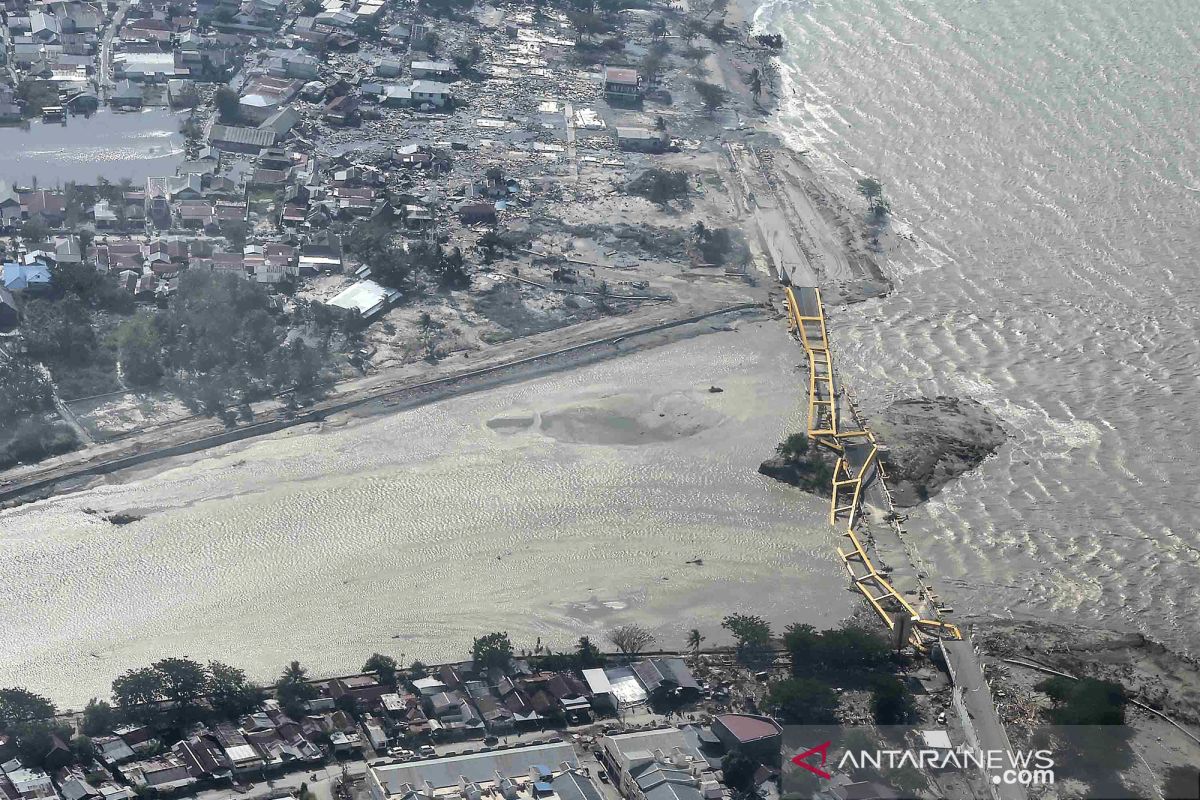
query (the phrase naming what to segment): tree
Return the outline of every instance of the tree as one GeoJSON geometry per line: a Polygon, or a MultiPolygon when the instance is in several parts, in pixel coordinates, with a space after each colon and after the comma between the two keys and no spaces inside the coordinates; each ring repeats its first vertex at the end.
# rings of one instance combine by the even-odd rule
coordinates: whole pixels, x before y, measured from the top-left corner
{"type": "Polygon", "coordinates": [[[711,0],[708,8],[700,19],[706,20],[714,13],[718,14],[718,21],[724,17],[727,9],[729,0],[711,0]]]}
{"type": "Polygon", "coordinates": [[[658,75],[662,71],[667,58],[671,50],[670,45],[663,41],[658,41],[651,44],[641,62],[641,71],[646,80],[647,85],[653,86],[657,83],[658,75]]]}
{"type": "Polygon", "coordinates": [[[76,295],[70,295],[56,302],[38,299],[31,300],[25,304],[22,332],[27,352],[35,359],[74,364],[80,364],[89,360],[96,350],[97,340],[90,313],[76,295]]]}
{"type": "Polygon", "coordinates": [[[568,19],[577,36],[577,41],[589,40],[598,35],[604,34],[611,30],[611,26],[606,21],[596,14],[583,12],[567,12],[568,19]]]}
{"type": "Polygon", "coordinates": [[[217,661],[210,661],[207,666],[209,681],[209,699],[214,712],[227,719],[234,719],[253,710],[261,703],[263,694],[262,687],[248,680],[243,670],[217,661]]]}
{"type": "Polygon", "coordinates": [[[917,713],[911,690],[898,678],[891,675],[878,675],[872,682],[871,708],[875,722],[880,725],[907,725],[917,721],[917,713]]]}
{"type": "Polygon", "coordinates": [[[725,103],[728,98],[728,92],[723,88],[714,84],[701,80],[694,80],[693,85],[706,109],[710,112],[714,111],[725,103]]]}
{"type": "Polygon", "coordinates": [[[226,86],[222,86],[216,92],[214,102],[216,108],[221,119],[228,123],[234,123],[239,120],[240,112],[240,98],[234,90],[226,86]]]}
{"type": "Polygon", "coordinates": [[[208,674],[203,665],[191,659],[174,657],[159,660],[152,665],[161,677],[163,694],[169,700],[173,702],[180,717],[187,717],[195,708],[200,698],[207,693],[209,686],[208,674]]]}
{"type": "Polygon", "coordinates": [[[726,753],[721,763],[725,784],[736,793],[744,793],[753,788],[754,780],[759,764],[756,760],[738,749],[734,749],[726,753]]]}
{"type": "Polygon", "coordinates": [[[739,658],[758,657],[769,648],[772,634],[770,626],[764,619],[756,615],[747,615],[736,613],[723,618],[722,627],[729,631],[734,636],[739,658]]]}
{"type": "Polygon", "coordinates": [[[578,646],[576,653],[576,660],[579,669],[588,669],[602,667],[604,663],[604,658],[599,648],[591,642],[589,637],[584,636],[579,639],[578,646]]]}
{"type": "Polygon", "coordinates": [[[106,701],[95,698],[91,698],[84,709],[81,729],[84,734],[91,737],[101,736],[110,733],[117,722],[116,716],[110,704],[106,701]]]}
{"type": "Polygon", "coordinates": [[[474,73],[476,65],[478,64],[482,55],[482,48],[477,44],[472,44],[471,46],[463,50],[458,51],[453,57],[453,62],[459,74],[466,76],[474,73]]]}
{"type": "Polygon", "coordinates": [[[685,198],[689,193],[689,174],[682,171],[657,168],[650,168],[641,173],[626,185],[626,191],[645,198],[661,206],[666,206],[670,201],[685,198]]]}
{"type": "Polygon", "coordinates": [[[428,666],[418,660],[414,660],[408,670],[408,675],[411,680],[419,680],[429,676],[428,666]]]}
{"type": "Polygon", "coordinates": [[[823,683],[809,678],[791,678],[771,683],[766,700],[767,704],[786,724],[836,724],[837,697],[830,688],[823,683]]]}
{"type": "Polygon", "coordinates": [[[624,657],[628,660],[644,651],[647,647],[655,641],[655,636],[648,630],[636,624],[626,624],[608,631],[606,635],[609,642],[613,644],[624,657]]]}
{"type": "Polygon", "coordinates": [[[794,624],[787,626],[783,639],[784,646],[788,653],[792,664],[793,675],[800,675],[811,671],[819,660],[818,650],[821,643],[821,637],[812,625],[805,624],[794,624]]]}
{"type": "Polygon", "coordinates": [[[762,93],[762,80],[760,70],[756,67],[752,69],[750,76],[750,89],[757,103],[762,93]]]}
{"type": "Polygon", "coordinates": [[[55,715],[56,709],[53,703],[46,698],[23,688],[0,689],[0,730],[5,730],[23,723],[38,722],[50,719],[55,715]]]}
{"type": "Polygon", "coordinates": [[[128,382],[136,386],[150,386],[158,383],[164,372],[162,363],[163,353],[162,341],[153,314],[140,314],[121,322],[110,339],[117,349],[122,373],[128,382]]]}
{"type": "Polygon", "coordinates": [[[891,651],[886,641],[874,633],[858,628],[845,628],[824,631],[821,635],[821,644],[818,650],[820,660],[824,668],[830,671],[850,674],[855,673],[863,673],[878,669],[888,663],[891,658],[891,651]]]}
{"type": "Polygon", "coordinates": [[[392,657],[374,652],[367,660],[362,667],[363,672],[372,672],[376,673],[381,683],[389,685],[394,685],[397,668],[397,661],[392,657]]]}
{"type": "Polygon", "coordinates": [[[687,639],[687,647],[691,650],[694,657],[698,657],[700,647],[705,638],[700,632],[699,629],[690,629],[687,639]]]}
{"type": "Polygon", "coordinates": [[[40,244],[45,242],[49,235],[50,231],[48,226],[40,214],[35,214],[21,224],[19,231],[20,236],[27,244],[40,244]]]}
{"type": "Polygon", "coordinates": [[[69,745],[75,759],[78,763],[85,764],[91,764],[95,759],[97,753],[90,737],[83,735],[78,735],[71,738],[69,745]]]}
{"type": "Polygon", "coordinates": [[[487,230],[477,241],[477,245],[483,252],[484,263],[490,264],[495,261],[497,249],[503,245],[503,241],[499,235],[493,230],[487,230]]]}
{"type": "Polygon", "coordinates": [[[513,655],[513,648],[507,632],[494,632],[474,639],[472,650],[472,656],[476,665],[488,669],[494,668],[505,669],[510,665],[513,655]]]}
{"type": "Polygon", "coordinates": [[[868,200],[870,212],[877,218],[885,217],[890,210],[890,205],[883,195],[882,183],[874,177],[867,177],[857,180],[858,193],[868,200]]]}
{"type": "Polygon", "coordinates": [[[809,442],[807,436],[803,433],[794,433],[788,435],[776,448],[776,455],[789,461],[798,461],[809,452],[809,442]]]}
{"type": "Polygon", "coordinates": [[[663,38],[667,35],[668,27],[665,18],[660,16],[653,19],[648,26],[648,32],[652,39],[659,40],[663,38]]]}
{"type": "Polygon", "coordinates": [[[163,676],[151,666],[127,671],[112,682],[112,697],[124,715],[144,720],[150,720],[153,716],[155,704],[162,699],[164,692],[163,676]]]}
{"type": "Polygon", "coordinates": [[[317,689],[307,682],[307,670],[302,667],[298,661],[292,661],[285,669],[276,684],[276,695],[285,711],[290,716],[297,717],[301,716],[304,710],[306,701],[315,698],[317,694],[317,689]]]}

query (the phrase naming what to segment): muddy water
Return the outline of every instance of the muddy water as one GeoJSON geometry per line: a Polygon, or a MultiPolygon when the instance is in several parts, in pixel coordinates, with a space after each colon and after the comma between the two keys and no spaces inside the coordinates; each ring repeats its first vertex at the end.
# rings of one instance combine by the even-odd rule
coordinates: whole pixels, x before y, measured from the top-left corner
{"type": "Polygon", "coordinates": [[[162,109],[120,113],[104,109],[89,117],[71,116],[65,124],[32,121],[28,127],[0,127],[0,177],[16,184],[29,185],[36,181],[44,188],[60,185],[68,181],[91,183],[101,177],[115,183],[128,178],[139,184],[148,176],[173,175],[176,167],[184,158],[184,138],[179,131],[181,115],[162,109]]]}
{"type": "Polygon", "coordinates": [[[461,657],[479,632],[507,629],[519,646],[529,647],[540,637],[561,646],[627,619],[648,623],[668,645],[682,646],[686,630],[698,626],[711,638],[720,634],[714,621],[732,610],[757,611],[782,624],[796,619],[831,625],[853,605],[833,553],[833,530],[823,525],[823,504],[756,474],[757,464],[799,420],[797,349],[777,323],[701,337],[535,381],[317,433],[297,430],[93,489],[0,514],[0,607],[5,608],[5,632],[0,638],[0,685],[21,684],[76,705],[103,692],[118,672],[168,654],[228,660],[265,679],[293,657],[321,673],[357,668],[373,650],[426,659],[461,657]],[[147,515],[142,521],[116,528],[87,511],[133,510],[147,515]]]}
{"type": "Polygon", "coordinates": [[[841,368],[873,410],[897,396],[950,394],[974,398],[996,411],[1016,434],[1011,445],[913,515],[908,525],[959,612],[1040,617],[1139,630],[1178,647],[1200,648],[1200,507],[1195,490],[1200,433],[1197,264],[1200,260],[1200,115],[1200,19],[1193,4],[1156,0],[1131,6],[1082,0],[840,0],[836,3],[783,0],[764,6],[759,19],[788,40],[783,131],[853,204],[855,179],[872,174],[883,180],[895,215],[885,268],[898,284],[890,297],[835,313],[831,329],[841,368]]]}

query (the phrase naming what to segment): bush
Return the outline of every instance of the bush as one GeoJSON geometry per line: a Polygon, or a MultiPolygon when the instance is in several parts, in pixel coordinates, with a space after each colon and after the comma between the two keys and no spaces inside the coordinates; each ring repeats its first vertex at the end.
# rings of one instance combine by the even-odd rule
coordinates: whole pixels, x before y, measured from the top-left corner
{"type": "Polygon", "coordinates": [[[906,725],[917,721],[917,714],[913,697],[911,692],[901,679],[890,675],[879,675],[872,682],[871,708],[875,722],[880,725],[906,725]]]}
{"type": "Polygon", "coordinates": [[[1057,705],[1049,714],[1055,723],[1061,725],[1124,725],[1124,711],[1127,700],[1123,687],[1116,683],[1088,678],[1076,680],[1062,677],[1053,677],[1039,684],[1037,688],[1055,700],[1057,705]]]}
{"type": "Polygon", "coordinates": [[[629,193],[644,197],[661,206],[667,205],[670,201],[685,198],[690,190],[688,173],[682,171],[651,168],[642,173],[627,184],[626,189],[629,193]]]}
{"type": "Polygon", "coordinates": [[[790,678],[771,684],[766,698],[768,707],[778,714],[781,721],[787,724],[832,724],[837,722],[836,712],[838,701],[831,688],[820,682],[809,678],[790,678]]]}
{"type": "Polygon", "coordinates": [[[78,438],[73,430],[65,423],[57,422],[49,422],[37,417],[31,417],[18,423],[10,440],[0,448],[0,469],[11,467],[20,462],[29,463],[74,450],[79,444],[78,438]]]}

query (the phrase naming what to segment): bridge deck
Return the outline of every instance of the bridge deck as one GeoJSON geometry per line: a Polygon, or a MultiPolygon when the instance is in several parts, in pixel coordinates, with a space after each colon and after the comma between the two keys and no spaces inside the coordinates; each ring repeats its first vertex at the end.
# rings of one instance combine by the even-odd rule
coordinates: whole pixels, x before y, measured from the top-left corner
{"type": "MultiPolygon", "coordinates": [[[[879,477],[878,450],[873,433],[857,424],[854,414],[841,414],[832,357],[820,289],[813,287],[785,287],[790,330],[805,349],[809,366],[809,414],[808,435],[814,442],[838,453],[833,479],[829,522],[834,525],[845,518],[844,543],[837,549],[854,585],[888,628],[899,631],[918,649],[927,650],[931,642],[940,638],[961,639],[961,633],[957,627],[938,618],[936,608],[922,602],[918,608],[896,589],[874,564],[858,531],[864,491],[879,477]]],[[[923,595],[919,590],[911,594],[923,595]]]]}

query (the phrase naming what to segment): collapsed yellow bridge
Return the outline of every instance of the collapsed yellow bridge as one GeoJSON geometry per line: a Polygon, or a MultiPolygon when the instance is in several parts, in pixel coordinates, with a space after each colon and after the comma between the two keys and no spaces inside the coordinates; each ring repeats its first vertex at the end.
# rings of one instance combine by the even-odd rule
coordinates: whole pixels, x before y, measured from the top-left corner
{"type": "Polygon", "coordinates": [[[962,639],[961,632],[956,626],[940,619],[935,603],[922,603],[923,609],[919,611],[880,573],[868,554],[856,529],[861,521],[860,507],[864,490],[880,473],[876,439],[871,431],[858,424],[853,413],[842,416],[821,293],[816,287],[789,287],[785,288],[790,331],[803,345],[808,361],[809,380],[808,401],[808,435],[811,441],[836,453],[837,460],[833,475],[830,514],[831,526],[845,518],[844,544],[837,549],[855,587],[899,640],[904,641],[925,652],[932,641],[941,638],[962,639]]]}

